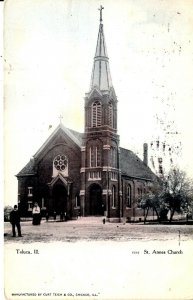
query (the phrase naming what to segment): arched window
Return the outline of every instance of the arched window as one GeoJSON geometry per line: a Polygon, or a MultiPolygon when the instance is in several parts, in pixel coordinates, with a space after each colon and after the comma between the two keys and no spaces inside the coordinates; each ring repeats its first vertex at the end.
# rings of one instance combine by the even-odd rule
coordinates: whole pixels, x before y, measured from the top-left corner
{"type": "Polygon", "coordinates": [[[89,165],[90,167],[94,167],[95,165],[94,166],[95,157],[94,152],[94,148],[92,145],[89,150],[89,165]]]}
{"type": "Polygon", "coordinates": [[[96,127],[101,126],[102,114],[101,103],[98,101],[97,101],[93,103],[92,108],[92,127],[96,127]]]}
{"type": "Polygon", "coordinates": [[[114,123],[113,125],[114,122],[113,121],[113,106],[111,102],[110,101],[108,108],[108,123],[110,127],[113,127],[114,123]]]}
{"type": "Polygon", "coordinates": [[[98,145],[96,146],[91,146],[89,152],[89,163],[90,167],[96,167],[101,166],[101,151],[99,146],[98,145]]]}
{"type": "Polygon", "coordinates": [[[127,207],[131,207],[131,187],[132,186],[128,185],[127,190],[127,207]]]}
{"type": "Polygon", "coordinates": [[[116,189],[114,185],[112,188],[112,207],[115,208],[116,206],[116,189]]]}

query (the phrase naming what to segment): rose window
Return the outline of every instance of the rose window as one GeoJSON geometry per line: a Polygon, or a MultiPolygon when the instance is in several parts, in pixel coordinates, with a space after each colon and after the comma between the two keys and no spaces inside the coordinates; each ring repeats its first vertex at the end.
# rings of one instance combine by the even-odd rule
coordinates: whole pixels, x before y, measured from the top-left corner
{"type": "Polygon", "coordinates": [[[67,160],[66,156],[62,155],[57,155],[55,159],[54,160],[54,164],[55,168],[59,171],[64,171],[66,169],[67,165],[67,160]]]}

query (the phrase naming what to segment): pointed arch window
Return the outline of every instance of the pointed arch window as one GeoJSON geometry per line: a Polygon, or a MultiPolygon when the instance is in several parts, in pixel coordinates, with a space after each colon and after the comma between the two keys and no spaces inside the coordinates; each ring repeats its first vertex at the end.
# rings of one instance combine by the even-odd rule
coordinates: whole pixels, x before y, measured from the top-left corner
{"type": "Polygon", "coordinates": [[[89,152],[90,158],[90,167],[94,167],[95,165],[94,161],[95,163],[95,157],[94,148],[92,145],[90,148],[90,154],[89,152]]]}
{"type": "Polygon", "coordinates": [[[132,186],[128,185],[127,190],[127,205],[126,203],[127,207],[131,208],[131,187],[132,186]]]}
{"type": "Polygon", "coordinates": [[[114,126],[113,115],[113,106],[111,102],[110,101],[108,108],[108,123],[110,127],[114,127],[113,124],[114,126]]]}
{"type": "Polygon", "coordinates": [[[92,106],[92,127],[96,127],[101,126],[102,114],[102,110],[101,103],[99,101],[95,101],[92,106]]]}
{"type": "Polygon", "coordinates": [[[98,145],[96,146],[91,146],[89,152],[89,156],[90,158],[89,157],[90,164],[89,162],[90,167],[97,167],[101,166],[101,151],[99,146],[98,145]]]}

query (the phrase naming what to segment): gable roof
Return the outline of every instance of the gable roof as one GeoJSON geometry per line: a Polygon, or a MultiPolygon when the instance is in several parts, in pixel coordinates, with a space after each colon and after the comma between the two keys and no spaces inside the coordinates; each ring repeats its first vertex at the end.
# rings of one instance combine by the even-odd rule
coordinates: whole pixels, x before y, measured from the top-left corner
{"type": "Polygon", "coordinates": [[[61,130],[79,147],[81,147],[82,143],[82,141],[83,133],[78,132],[74,130],[67,128],[61,124],[58,125],[58,126],[52,133],[39,149],[34,155],[33,157],[20,172],[15,176],[17,177],[22,176],[26,176],[35,175],[36,173],[34,167],[34,160],[33,158],[36,158],[46,147],[54,136],[61,130]]]}
{"type": "Polygon", "coordinates": [[[26,165],[16,176],[16,177],[25,176],[31,176],[36,174],[34,167],[34,161],[35,160],[31,159],[30,160],[26,165]]]}
{"type": "Polygon", "coordinates": [[[129,177],[137,178],[154,181],[156,180],[156,176],[151,170],[148,166],[146,166],[142,160],[135,154],[131,151],[120,147],[120,164],[121,174],[129,177]]]}
{"type": "Polygon", "coordinates": [[[61,122],[58,126],[52,133],[40,148],[35,154],[34,157],[37,157],[42,150],[46,147],[55,135],[61,130],[79,147],[81,147],[82,143],[82,137],[83,133],[80,133],[73,130],[66,128],[61,122]]]}
{"type": "Polygon", "coordinates": [[[67,133],[72,140],[80,147],[82,146],[82,140],[84,133],[81,133],[71,129],[67,128],[63,126],[64,128],[63,130],[67,133]]]}

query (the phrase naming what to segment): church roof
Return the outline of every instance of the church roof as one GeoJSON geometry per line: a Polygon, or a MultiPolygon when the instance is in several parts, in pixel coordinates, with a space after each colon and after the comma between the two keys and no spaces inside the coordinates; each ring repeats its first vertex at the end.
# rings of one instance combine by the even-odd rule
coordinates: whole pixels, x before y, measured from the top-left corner
{"type": "Polygon", "coordinates": [[[82,143],[82,133],[80,133],[66,127],[61,123],[60,123],[50,136],[48,138],[45,142],[35,154],[34,157],[37,157],[42,150],[45,149],[48,144],[57,133],[61,130],[79,147],[81,147],[82,143]]]}
{"type": "Polygon", "coordinates": [[[156,176],[155,175],[148,166],[146,166],[142,160],[135,154],[131,151],[120,147],[120,164],[121,174],[129,177],[145,179],[146,180],[156,180],[156,176]]]}
{"type": "Polygon", "coordinates": [[[82,139],[84,134],[71,129],[67,128],[63,126],[65,130],[66,133],[68,130],[68,134],[73,141],[79,146],[81,147],[82,145],[82,139]]]}
{"type": "Polygon", "coordinates": [[[58,126],[48,138],[45,142],[35,154],[33,157],[26,165],[16,176],[26,176],[35,175],[34,164],[34,158],[36,158],[46,147],[51,140],[57,133],[60,130],[64,131],[71,140],[79,147],[81,147],[82,143],[82,141],[83,133],[78,132],[74,130],[67,128],[61,123],[58,126]]]}
{"type": "Polygon", "coordinates": [[[108,91],[113,87],[111,77],[109,65],[109,60],[106,47],[104,33],[103,28],[102,19],[101,17],[100,22],[98,36],[96,49],[93,66],[91,79],[90,88],[91,91],[94,87],[98,87],[100,91],[108,90],[108,91]]]}
{"type": "Polygon", "coordinates": [[[31,158],[30,160],[22,170],[16,175],[17,177],[22,176],[26,176],[35,175],[34,162],[33,158],[32,160],[31,158]]]}
{"type": "MultiPolygon", "coordinates": [[[[127,149],[123,148],[120,147],[120,165],[121,173],[123,176],[127,176],[133,178],[139,178],[147,180],[155,180],[156,178],[155,174],[153,173],[149,167],[145,165],[141,159],[135,154],[131,151],[127,149]]],[[[39,150],[38,150],[34,156],[35,157],[39,153],[40,153],[50,140],[52,136],[56,134],[56,133],[59,129],[60,128],[65,131],[68,135],[78,146],[82,146],[82,141],[83,133],[81,133],[65,127],[61,124],[60,124],[39,150]]],[[[32,158],[20,172],[16,175],[17,177],[22,176],[26,176],[35,175],[34,163],[34,159],[32,158]]]]}

